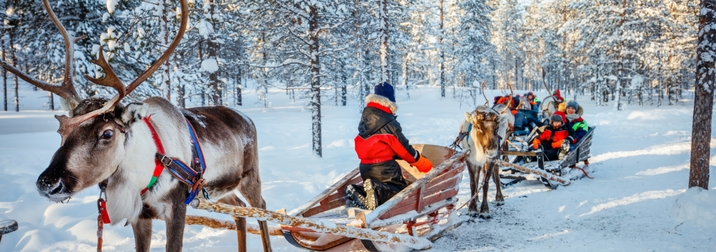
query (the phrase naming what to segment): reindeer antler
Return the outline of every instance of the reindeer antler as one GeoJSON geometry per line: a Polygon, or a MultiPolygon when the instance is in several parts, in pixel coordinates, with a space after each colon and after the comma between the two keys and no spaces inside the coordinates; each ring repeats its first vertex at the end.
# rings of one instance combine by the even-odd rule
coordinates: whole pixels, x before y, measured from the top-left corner
{"type": "Polygon", "coordinates": [[[514,94],[514,91],[512,86],[511,83],[508,83],[508,88],[509,86],[510,92],[509,99],[507,99],[507,103],[505,107],[500,113],[501,114],[505,112],[511,105],[512,101],[512,98],[514,94]]]}
{"type": "Polygon", "coordinates": [[[18,77],[35,86],[46,91],[54,93],[68,101],[70,113],[79,103],[81,101],[73,85],[73,69],[74,42],[77,40],[71,36],[64,27],[54,13],[49,4],[48,0],[43,0],[43,7],[49,13],[50,18],[57,27],[62,35],[65,45],[65,70],[63,80],[61,85],[54,85],[37,79],[32,77],[4,61],[0,60],[0,64],[5,70],[9,71],[18,77]]]}
{"type": "Polygon", "coordinates": [[[541,72],[542,76],[542,82],[545,89],[549,94],[551,96],[553,95],[552,91],[549,89],[546,83],[546,81],[545,76],[546,74],[543,67],[541,72]]]}
{"type": "Polygon", "coordinates": [[[489,101],[485,93],[486,81],[483,81],[481,84],[482,93],[486,101],[485,106],[489,106],[489,101]]]}
{"type": "Polygon", "coordinates": [[[96,116],[113,110],[120,100],[130,93],[140,84],[149,77],[166,61],[176,48],[184,35],[188,22],[188,6],[185,0],[181,0],[181,21],[179,31],[167,50],[146,70],[137,77],[127,88],[117,76],[107,62],[104,56],[102,49],[100,48],[98,60],[90,61],[101,67],[105,72],[105,77],[101,79],[93,78],[85,75],[86,79],[94,83],[99,85],[111,87],[117,90],[118,94],[109,101],[104,104],[101,108],[80,116],[68,118],[57,117],[60,122],[60,129],[57,131],[65,138],[75,128],[80,124],[85,121],[96,116]]]}
{"type": "Polygon", "coordinates": [[[167,49],[157,60],[126,87],[116,75],[109,65],[104,57],[102,50],[100,46],[99,59],[91,62],[96,64],[102,68],[105,72],[105,77],[101,79],[98,79],[87,76],[84,77],[95,84],[112,87],[118,90],[118,95],[111,100],[114,103],[108,108],[111,109],[125,96],[130,93],[144,81],[150,77],[170,56],[176,48],[184,35],[188,22],[188,6],[185,0],[180,0],[181,10],[181,21],[179,31],[172,42],[167,49]]]}
{"type": "Polygon", "coordinates": [[[70,117],[62,115],[55,117],[61,122],[58,131],[64,140],[78,125],[87,120],[101,114],[105,113],[114,109],[121,99],[131,92],[139,85],[148,78],[165,62],[177,47],[186,30],[188,22],[188,5],[186,0],[180,0],[181,8],[181,24],[177,35],[164,53],[146,70],[137,77],[129,86],[125,86],[111,68],[104,57],[102,49],[100,48],[98,60],[92,62],[100,66],[105,72],[106,76],[102,80],[84,76],[90,81],[99,85],[111,87],[118,91],[118,94],[99,109],[90,112],[80,116],[73,115],[73,111],[81,101],[77,92],[73,84],[73,76],[74,42],[82,38],[75,38],[70,35],[55,14],[47,0],[43,0],[43,7],[48,13],[52,21],[62,34],[65,46],[65,70],[63,80],[61,85],[53,85],[35,78],[8,64],[7,62],[0,60],[0,66],[33,85],[41,89],[54,93],[63,98],[70,104],[69,111],[70,117]]]}

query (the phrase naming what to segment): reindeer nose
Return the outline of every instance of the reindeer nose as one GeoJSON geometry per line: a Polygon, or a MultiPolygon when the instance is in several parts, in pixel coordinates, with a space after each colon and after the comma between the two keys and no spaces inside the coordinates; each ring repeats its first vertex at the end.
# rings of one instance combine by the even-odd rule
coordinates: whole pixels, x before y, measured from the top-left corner
{"type": "Polygon", "coordinates": [[[45,177],[40,177],[36,183],[37,188],[40,195],[44,197],[51,198],[52,195],[55,195],[63,191],[65,187],[63,182],[59,179],[52,179],[45,177]]]}

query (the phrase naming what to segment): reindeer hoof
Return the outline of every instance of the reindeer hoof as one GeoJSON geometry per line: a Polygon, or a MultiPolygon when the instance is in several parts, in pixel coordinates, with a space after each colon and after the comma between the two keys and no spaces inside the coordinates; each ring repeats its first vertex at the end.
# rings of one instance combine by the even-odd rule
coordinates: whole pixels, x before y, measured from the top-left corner
{"type": "Polygon", "coordinates": [[[484,219],[491,219],[491,215],[488,213],[480,213],[479,216],[479,218],[484,219]]]}
{"type": "Polygon", "coordinates": [[[501,206],[505,204],[504,201],[497,201],[495,202],[496,206],[501,206]]]}

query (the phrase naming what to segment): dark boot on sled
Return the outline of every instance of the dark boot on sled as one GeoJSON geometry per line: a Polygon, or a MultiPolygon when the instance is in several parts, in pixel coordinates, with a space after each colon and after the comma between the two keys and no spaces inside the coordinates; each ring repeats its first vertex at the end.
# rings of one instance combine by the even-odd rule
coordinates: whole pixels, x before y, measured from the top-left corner
{"type": "Polygon", "coordinates": [[[563,160],[566,156],[568,153],[570,149],[570,145],[568,143],[566,144],[562,144],[559,152],[558,157],[559,160],[563,160]]]}
{"type": "Polygon", "coordinates": [[[365,191],[360,186],[349,184],[346,189],[346,198],[345,203],[346,207],[355,207],[363,209],[367,209],[366,205],[363,203],[366,202],[365,195],[364,197],[365,191]]]}
{"type": "Polygon", "coordinates": [[[378,205],[378,201],[377,196],[375,190],[375,186],[372,181],[371,179],[366,179],[364,182],[364,187],[366,195],[364,203],[366,207],[366,209],[370,210],[374,210],[378,205]]]}

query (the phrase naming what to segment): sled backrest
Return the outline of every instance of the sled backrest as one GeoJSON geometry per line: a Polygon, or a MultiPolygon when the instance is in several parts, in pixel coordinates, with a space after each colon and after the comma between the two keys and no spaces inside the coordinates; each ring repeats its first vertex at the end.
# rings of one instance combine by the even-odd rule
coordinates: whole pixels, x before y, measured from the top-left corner
{"type": "Polygon", "coordinates": [[[569,152],[566,157],[559,162],[559,167],[562,168],[568,167],[577,163],[585,160],[589,158],[590,154],[591,142],[594,130],[595,130],[596,126],[589,127],[588,133],[582,138],[578,141],[577,146],[574,150],[569,152]]]}
{"type": "MultiPolygon", "coordinates": [[[[435,167],[456,153],[454,150],[441,146],[421,144],[416,144],[411,146],[423,155],[423,156],[429,159],[435,167]]],[[[427,173],[422,173],[418,171],[415,167],[409,165],[406,161],[402,160],[397,160],[402,169],[403,174],[407,179],[411,183],[423,177],[427,173]]]]}

